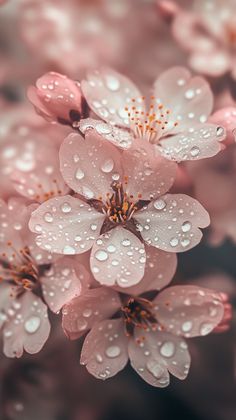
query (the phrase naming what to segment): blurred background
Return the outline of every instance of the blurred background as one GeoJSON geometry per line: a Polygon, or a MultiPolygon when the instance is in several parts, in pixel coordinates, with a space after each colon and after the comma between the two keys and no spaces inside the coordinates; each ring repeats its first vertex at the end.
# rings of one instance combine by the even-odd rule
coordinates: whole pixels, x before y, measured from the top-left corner
{"type": "MultiPolygon", "coordinates": [[[[26,97],[26,88],[46,71],[56,71],[80,81],[89,69],[108,65],[130,77],[145,94],[149,92],[157,76],[164,70],[174,65],[189,65],[188,53],[176,36],[173,28],[176,8],[196,14],[196,4],[192,0],[169,2],[165,8],[160,1],[148,0],[6,0],[0,3],[0,154],[1,194],[4,199],[12,187],[6,183],[8,173],[5,169],[4,144],[10,141],[22,141],[18,130],[12,134],[12,127],[23,127],[28,123],[35,126],[33,135],[43,132],[45,122],[36,116],[26,97]]],[[[25,355],[19,360],[8,359],[1,354],[0,359],[0,420],[170,420],[174,419],[191,420],[236,420],[235,358],[236,354],[236,324],[235,312],[229,332],[189,340],[192,364],[188,378],[183,382],[171,377],[171,385],[165,389],[156,389],[143,382],[129,366],[114,378],[105,382],[99,381],[88,374],[85,368],[79,365],[81,341],[69,342],[61,331],[58,317],[51,316],[54,327],[50,338],[41,352],[35,356],[25,355]]],[[[213,188],[209,180],[209,187],[221,209],[210,203],[214,218],[213,227],[207,231],[201,244],[191,251],[180,255],[178,268],[174,283],[195,283],[227,292],[234,307],[236,303],[236,226],[235,183],[231,194],[234,199],[228,215],[229,203],[223,206],[223,184],[214,181],[213,188]]],[[[206,75],[215,95],[215,110],[226,106],[236,107],[234,98],[236,94],[234,79],[228,70],[216,77],[206,75]]],[[[212,167],[206,162],[200,168],[208,179],[214,170],[227,183],[229,178],[236,180],[236,160],[231,164],[226,150],[223,158],[213,160],[212,167]]],[[[186,184],[179,182],[176,189],[190,192],[201,200],[202,194],[195,179],[197,168],[190,164],[182,167],[191,176],[186,184]]],[[[231,16],[234,12],[235,0],[221,2],[231,16]]],[[[56,127],[57,136],[63,138],[65,132],[56,127]]],[[[235,145],[230,145],[229,155],[235,154],[235,145]]],[[[235,44],[229,50],[235,55],[235,44]]],[[[234,30],[236,35],[236,13],[234,30]]]]}

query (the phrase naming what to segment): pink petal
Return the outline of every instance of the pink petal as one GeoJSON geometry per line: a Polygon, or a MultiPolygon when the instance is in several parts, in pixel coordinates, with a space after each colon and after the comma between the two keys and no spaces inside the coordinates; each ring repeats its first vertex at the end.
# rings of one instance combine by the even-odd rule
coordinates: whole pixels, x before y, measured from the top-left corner
{"type": "Polygon", "coordinates": [[[178,378],[181,379],[185,379],[188,373],[190,362],[190,357],[187,345],[182,339],[166,332],[144,332],[137,329],[135,331],[135,339],[130,340],[128,350],[130,361],[132,366],[141,377],[148,383],[153,386],[160,387],[166,387],[169,383],[169,375],[168,371],[178,378]]]}
{"type": "Polygon", "coordinates": [[[78,297],[73,299],[73,300],[63,307],[63,315],[62,324],[65,334],[71,339],[76,339],[83,335],[88,330],[92,328],[95,323],[113,316],[120,308],[121,304],[118,293],[111,289],[103,287],[98,287],[100,288],[88,290],[78,297]]]}
{"type": "Polygon", "coordinates": [[[100,120],[96,120],[91,118],[81,120],[79,127],[81,132],[85,134],[88,130],[95,129],[97,133],[101,135],[105,139],[122,149],[127,149],[131,146],[134,139],[132,135],[129,131],[125,129],[119,128],[113,125],[100,120]]]}
{"type": "Polygon", "coordinates": [[[220,142],[225,139],[226,133],[223,127],[218,126],[211,124],[203,124],[195,126],[190,133],[190,131],[179,134],[165,138],[161,142],[161,148],[162,152],[167,158],[175,160],[179,162],[187,160],[193,160],[211,157],[215,155],[224,148],[220,142]]]}
{"type": "MultiPolygon", "coordinates": [[[[14,299],[14,294],[16,288],[9,283],[10,282],[4,282],[4,281],[0,283],[0,330],[4,325],[8,319],[8,318],[7,314],[13,303],[14,299]]],[[[1,272],[0,270],[0,274],[1,276],[1,272]]]]}
{"type": "Polygon", "coordinates": [[[79,276],[77,275],[75,267],[76,263],[73,258],[68,257],[64,257],[55,262],[48,271],[46,271],[43,277],[40,277],[40,281],[42,285],[42,289],[44,298],[46,302],[52,311],[56,313],[67,303],[74,298],[80,295],[82,290],[82,286],[81,279],[84,283],[88,279],[89,281],[89,274],[82,265],[78,268],[79,276]]]}
{"type": "MultiPolygon", "coordinates": [[[[108,68],[104,68],[99,71],[101,72],[96,71],[87,76],[87,81],[84,80],[81,85],[83,93],[90,107],[99,117],[108,122],[124,127],[129,127],[128,112],[124,109],[133,105],[131,100],[141,98],[142,95],[135,85],[126,77],[108,68]]],[[[142,105],[140,102],[139,109],[140,111],[144,110],[142,105]]]]}
{"type": "Polygon", "coordinates": [[[45,74],[36,81],[36,88],[32,86],[28,89],[27,95],[29,100],[31,101],[40,115],[44,116],[47,120],[52,121],[64,120],[65,122],[71,120],[70,113],[71,111],[77,114],[79,120],[83,112],[82,107],[82,96],[79,85],[72,80],[61,74],[53,72],[50,72],[45,74]]]}
{"type": "Polygon", "coordinates": [[[209,216],[207,212],[198,201],[184,194],[168,194],[154,201],[153,201],[146,207],[135,214],[135,218],[138,223],[138,228],[143,238],[148,244],[169,252],[183,252],[192,248],[198,244],[202,237],[202,233],[198,227],[203,228],[209,226],[209,216]]]}
{"type": "Polygon", "coordinates": [[[154,87],[154,95],[159,103],[163,104],[164,108],[170,109],[170,119],[179,123],[177,126],[172,128],[172,132],[178,133],[184,131],[188,128],[205,122],[212,111],[213,103],[213,95],[208,83],[202,78],[198,76],[192,77],[190,72],[185,67],[174,67],[161,74],[156,81],[154,87]]]}
{"type": "Polygon", "coordinates": [[[136,236],[131,232],[119,226],[100,236],[95,243],[92,249],[90,259],[91,269],[96,280],[101,284],[109,286],[118,285],[124,288],[129,287],[140,282],[144,274],[146,258],[146,255],[144,246],[136,236]]]}
{"type": "Polygon", "coordinates": [[[222,125],[225,127],[227,134],[227,140],[228,144],[233,142],[235,138],[236,122],[236,107],[231,106],[233,107],[225,107],[217,111],[211,116],[210,121],[215,124],[222,125]]]}
{"type": "Polygon", "coordinates": [[[89,199],[107,199],[107,193],[112,193],[111,183],[114,182],[113,178],[114,174],[121,174],[121,161],[120,152],[111,144],[103,140],[100,135],[97,134],[95,130],[89,130],[86,136],[86,141],[79,134],[71,133],[64,141],[60,150],[60,162],[62,174],[66,182],[73,190],[89,199]]]}
{"type": "Polygon", "coordinates": [[[81,364],[86,365],[87,370],[96,378],[105,380],[113,376],[123,369],[127,363],[128,359],[128,351],[127,353],[128,340],[124,333],[124,325],[122,319],[114,319],[112,320],[103,320],[95,325],[87,336],[83,345],[81,356],[81,364]]]}
{"type": "Polygon", "coordinates": [[[24,350],[29,353],[32,354],[39,352],[48,338],[50,330],[50,325],[47,313],[47,308],[40,298],[30,292],[25,292],[20,298],[16,299],[14,304],[8,321],[5,325],[3,330],[4,342],[4,354],[8,357],[21,357],[24,350]]]}
{"type": "Polygon", "coordinates": [[[208,52],[201,51],[199,52],[197,51],[191,54],[189,61],[190,66],[197,72],[205,74],[209,76],[219,77],[225,73],[230,69],[231,65],[231,60],[230,56],[226,51],[215,48],[213,51],[206,51],[208,52]]]}
{"type": "Polygon", "coordinates": [[[181,335],[187,337],[191,337],[208,334],[218,325],[222,318],[224,313],[224,307],[219,294],[209,289],[202,288],[197,286],[188,285],[186,286],[175,286],[168,288],[160,293],[154,300],[153,303],[157,319],[167,331],[171,332],[177,335],[181,335]]]}
{"type": "MultiPolygon", "coordinates": [[[[145,272],[143,277],[141,281],[136,285],[125,289],[125,293],[133,295],[139,295],[148,291],[155,290],[159,290],[168,285],[171,280],[172,280],[176,270],[177,264],[177,259],[176,254],[172,253],[165,252],[151,246],[145,246],[146,254],[146,259],[145,272]]],[[[123,292],[122,288],[117,288],[115,289],[123,292]]]]}
{"type": "Polygon", "coordinates": [[[83,253],[92,247],[93,243],[100,234],[100,230],[104,220],[104,215],[100,214],[86,203],[79,199],[68,195],[66,196],[53,198],[40,205],[32,214],[29,224],[31,231],[38,234],[36,238],[36,242],[38,246],[48,251],[57,253],[70,255],[83,253]]]}
{"type": "Polygon", "coordinates": [[[173,184],[176,173],[176,167],[175,163],[169,161],[163,157],[161,155],[155,146],[142,140],[136,138],[132,146],[129,150],[123,152],[122,159],[124,175],[128,178],[127,185],[125,189],[127,193],[136,197],[140,195],[143,200],[148,200],[161,195],[168,191],[173,184]]]}

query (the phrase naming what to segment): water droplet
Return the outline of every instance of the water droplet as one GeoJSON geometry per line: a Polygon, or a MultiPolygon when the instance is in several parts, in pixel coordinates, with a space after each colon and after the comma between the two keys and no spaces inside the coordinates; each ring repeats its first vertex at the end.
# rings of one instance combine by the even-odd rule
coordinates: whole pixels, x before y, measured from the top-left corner
{"type": "Polygon", "coordinates": [[[71,247],[73,246],[67,245],[66,245],[63,250],[63,253],[66,255],[74,255],[76,252],[75,248],[71,247]]]}
{"type": "Polygon", "coordinates": [[[53,220],[53,215],[50,213],[48,212],[44,214],[44,220],[47,222],[51,223],[53,220]]]}
{"type": "Polygon", "coordinates": [[[63,213],[69,213],[71,211],[71,207],[69,203],[66,202],[61,205],[61,209],[63,213]]]}
{"type": "Polygon", "coordinates": [[[111,90],[113,91],[117,91],[120,87],[120,83],[118,79],[112,75],[106,75],[105,78],[106,82],[106,86],[111,90]]]}
{"type": "Polygon", "coordinates": [[[40,318],[36,316],[32,316],[27,320],[26,321],[24,325],[25,330],[30,334],[32,334],[36,332],[39,329],[41,322],[40,318]]]}
{"type": "Polygon", "coordinates": [[[199,147],[195,146],[191,148],[190,153],[192,157],[195,157],[199,155],[200,151],[199,147]]]}
{"type": "Polygon", "coordinates": [[[83,331],[87,328],[88,324],[86,320],[80,318],[80,319],[77,320],[77,327],[79,331],[83,331]]]}
{"type": "Polygon", "coordinates": [[[223,135],[224,133],[224,128],[219,126],[220,127],[217,127],[216,133],[217,137],[219,137],[223,135]]]}
{"type": "Polygon", "coordinates": [[[112,179],[115,181],[118,181],[120,177],[121,176],[117,173],[115,173],[112,175],[112,179]]]}
{"type": "Polygon", "coordinates": [[[163,375],[165,371],[164,367],[163,367],[155,360],[149,360],[146,365],[147,368],[150,373],[156,378],[161,378],[163,375]]]}
{"type": "Polygon", "coordinates": [[[106,251],[102,250],[98,250],[97,252],[96,250],[95,257],[98,261],[106,261],[108,259],[108,255],[106,251]]]}
{"type": "Polygon", "coordinates": [[[194,90],[192,89],[188,89],[185,93],[185,97],[186,99],[190,99],[194,98],[195,94],[194,90]]]}
{"type": "Polygon", "coordinates": [[[88,188],[87,187],[83,187],[82,190],[83,193],[86,198],[91,199],[95,196],[94,195],[93,191],[92,191],[88,188]]]}
{"type": "Polygon", "coordinates": [[[114,259],[115,260],[112,260],[111,264],[114,266],[118,266],[119,265],[119,261],[114,259]]]}
{"type": "Polygon", "coordinates": [[[83,316],[86,317],[90,317],[92,314],[92,309],[88,308],[83,311],[83,316]]]}
{"type": "Polygon", "coordinates": [[[185,238],[181,240],[181,245],[184,247],[186,247],[190,244],[190,240],[186,238],[185,238]]]}
{"type": "Polygon", "coordinates": [[[116,251],[116,247],[114,245],[110,244],[109,246],[108,244],[107,251],[110,253],[114,253],[116,251]]]}
{"type": "Polygon", "coordinates": [[[40,224],[36,224],[34,228],[36,232],[41,232],[42,230],[42,226],[40,224]]]}
{"type": "Polygon", "coordinates": [[[95,231],[97,229],[97,225],[95,224],[91,224],[90,227],[92,231],[95,231]]]}
{"type": "Polygon", "coordinates": [[[98,363],[102,363],[103,362],[103,358],[102,358],[101,354],[97,353],[96,355],[96,359],[98,363]]]}
{"type": "Polygon", "coordinates": [[[130,246],[131,244],[130,240],[129,239],[125,239],[121,241],[121,244],[126,247],[130,246]]]}
{"type": "Polygon", "coordinates": [[[169,341],[165,342],[161,347],[160,350],[160,354],[165,357],[171,357],[173,356],[175,351],[175,347],[173,343],[169,341]]]}
{"type": "Polygon", "coordinates": [[[114,161],[111,159],[107,159],[101,166],[101,170],[105,173],[110,173],[114,167],[114,161]]]}
{"type": "Polygon", "coordinates": [[[191,228],[192,225],[191,224],[189,221],[185,221],[182,225],[181,228],[184,233],[189,232],[191,228]]]}
{"type": "Polygon", "coordinates": [[[177,238],[173,238],[170,240],[170,244],[172,247],[176,247],[178,245],[179,241],[177,238]]]}
{"type": "Polygon", "coordinates": [[[115,358],[119,356],[121,352],[121,349],[117,346],[111,346],[107,348],[105,352],[108,357],[111,358],[115,358]]]}
{"type": "Polygon", "coordinates": [[[82,171],[79,167],[76,171],[75,175],[76,179],[80,180],[84,178],[85,175],[83,171],[82,171]]]}
{"type": "Polygon", "coordinates": [[[204,336],[208,334],[212,331],[213,327],[213,325],[209,323],[203,323],[200,328],[200,334],[204,336]]]}
{"type": "Polygon", "coordinates": [[[191,321],[187,321],[183,323],[182,326],[182,331],[184,332],[188,332],[192,329],[193,325],[191,321]]]}
{"type": "Polygon", "coordinates": [[[154,202],[154,207],[158,210],[162,210],[166,207],[166,203],[163,199],[159,199],[154,202]]]}

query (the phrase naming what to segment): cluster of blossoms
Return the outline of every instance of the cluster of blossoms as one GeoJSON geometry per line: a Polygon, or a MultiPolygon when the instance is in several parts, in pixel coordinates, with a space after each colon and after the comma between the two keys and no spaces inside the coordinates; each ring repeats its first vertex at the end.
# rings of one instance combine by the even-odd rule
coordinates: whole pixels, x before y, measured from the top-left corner
{"type": "Polygon", "coordinates": [[[169,384],[169,372],[181,380],[187,376],[190,365],[190,355],[185,338],[204,336],[214,331],[222,332],[228,329],[232,309],[227,294],[203,286],[180,284],[167,287],[174,277],[177,265],[177,253],[185,252],[198,245],[202,237],[202,230],[210,224],[209,214],[201,204],[201,186],[196,185],[200,201],[180,191],[188,181],[188,177],[201,166],[201,179],[204,186],[204,162],[210,160],[209,172],[216,170],[218,157],[224,148],[232,128],[233,111],[225,118],[210,115],[213,107],[213,95],[209,85],[201,76],[194,76],[184,67],[171,68],[158,76],[150,97],[144,97],[137,87],[126,77],[109,68],[104,68],[88,73],[86,79],[79,82],[55,72],[45,73],[28,91],[28,96],[40,117],[27,108],[21,107],[19,121],[3,114],[5,122],[0,149],[1,172],[4,182],[1,192],[0,213],[1,234],[0,239],[0,324],[3,340],[3,352],[10,357],[21,357],[23,352],[36,353],[44,346],[50,331],[48,309],[59,316],[62,311],[62,327],[68,339],[75,340],[86,334],[81,354],[81,361],[92,375],[101,379],[112,377],[130,361],[131,365],[144,380],[153,386],[164,387],[169,384]],[[188,161],[196,161],[189,170],[188,161]]]}

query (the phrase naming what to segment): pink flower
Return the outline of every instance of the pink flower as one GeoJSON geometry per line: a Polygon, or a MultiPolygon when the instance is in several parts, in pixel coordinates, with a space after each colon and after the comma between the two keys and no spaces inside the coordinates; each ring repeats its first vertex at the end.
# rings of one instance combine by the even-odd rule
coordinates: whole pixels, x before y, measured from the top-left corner
{"type": "Polygon", "coordinates": [[[47,73],[37,80],[36,87],[30,86],[27,93],[29,99],[35,107],[37,112],[47,120],[57,122],[64,124],[71,124],[75,121],[79,121],[81,118],[85,118],[87,115],[87,105],[81,93],[80,87],[79,83],[72,80],[61,74],[53,72],[47,73]]]}
{"type": "Polygon", "coordinates": [[[154,89],[146,107],[144,98],[138,89],[129,79],[110,69],[105,68],[88,75],[87,80],[82,81],[81,86],[84,95],[90,107],[100,117],[107,123],[90,119],[81,122],[80,128],[84,133],[87,128],[93,127],[108,140],[120,147],[126,149],[139,138],[154,145],[153,147],[166,157],[175,161],[194,160],[214,156],[222,149],[221,142],[225,136],[223,128],[207,122],[213,106],[213,95],[207,82],[199,76],[192,77],[189,71],[182,67],[174,67],[161,74],[154,83],[154,89]]]}
{"type": "Polygon", "coordinates": [[[235,23],[236,13],[235,2],[230,0],[223,1],[219,0],[211,0],[206,2],[205,0],[195,0],[192,7],[189,11],[181,9],[176,13],[176,17],[173,23],[173,34],[182,47],[189,52],[189,62],[194,70],[208,75],[218,77],[229,71],[231,72],[231,75],[234,79],[236,75],[236,36],[235,23]]]}
{"type": "MultiPolygon", "coordinates": [[[[180,379],[185,379],[188,373],[190,365],[190,357],[187,344],[183,338],[207,335],[218,325],[224,315],[224,308],[220,294],[208,289],[195,286],[188,285],[170,287],[161,292],[151,301],[137,294],[135,288],[129,290],[130,295],[119,293],[111,289],[104,287],[89,290],[63,307],[63,327],[67,335],[72,339],[78,338],[90,330],[84,341],[81,356],[81,363],[85,365],[89,372],[97,378],[102,379],[110,378],[124,368],[129,359],[132,366],[143,379],[150,384],[157,387],[166,387],[169,383],[169,372],[180,379]]],[[[139,293],[146,292],[146,276],[139,285],[139,293]]]]}
{"type": "Polygon", "coordinates": [[[34,237],[27,227],[31,208],[27,208],[22,200],[12,199],[6,204],[1,200],[0,205],[0,217],[1,223],[0,250],[0,327],[3,337],[3,349],[6,356],[11,357],[21,357],[24,350],[29,353],[36,353],[41,350],[49,335],[50,327],[45,301],[52,311],[57,312],[74,297],[80,295],[83,285],[89,284],[89,277],[87,272],[78,261],[68,258],[59,258],[39,249],[35,244],[34,237]]]}
{"type": "Polygon", "coordinates": [[[212,244],[217,245],[223,242],[225,238],[229,238],[236,243],[236,223],[235,219],[236,209],[236,190],[235,186],[236,178],[236,146],[233,134],[236,127],[236,109],[231,107],[218,110],[212,117],[213,120],[220,123],[224,119],[224,124],[227,130],[227,135],[226,142],[228,146],[223,152],[208,161],[206,165],[205,161],[200,162],[188,163],[187,170],[192,179],[193,191],[195,197],[206,207],[210,214],[211,218],[211,222],[209,240],[212,244]]]}
{"type": "Polygon", "coordinates": [[[176,165],[158,154],[155,156],[147,143],[137,140],[136,146],[126,150],[121,150],[105,140],[93,129],[87,131],[85,140],[78,134],[73,133],[66,138],[60,149],[60,163],[63,176],[67,184],[79,195],[59,197],[48,200],[36,209],[32,214],[29,225],[31,230],[37,234],[36,241],[37,245],[48,251],[65,254],[81,254],[91,249],[90,262],[92,271],[96,280],[103,284],[110,285],[118,284],[123,287],[128,287],[138,283],[143,277],[146,259],[145,245],[150,245],[167,252],[184,252],[198,244],[203,234],[198,227],[206,227],[209,223],[209,216],[202,206],[190,197],[182,194],[166,194],[174,180],[176,165]]]}

